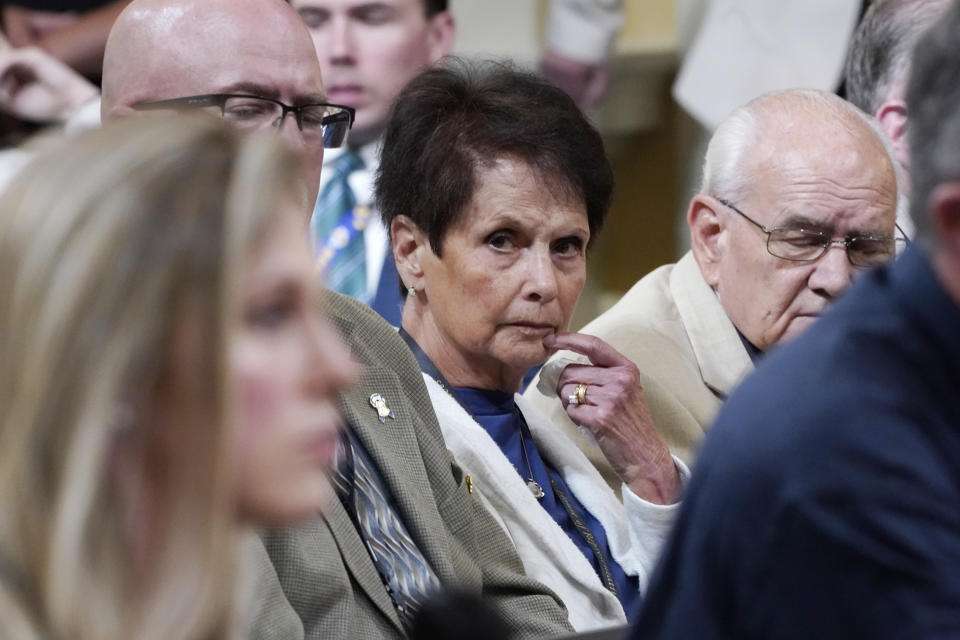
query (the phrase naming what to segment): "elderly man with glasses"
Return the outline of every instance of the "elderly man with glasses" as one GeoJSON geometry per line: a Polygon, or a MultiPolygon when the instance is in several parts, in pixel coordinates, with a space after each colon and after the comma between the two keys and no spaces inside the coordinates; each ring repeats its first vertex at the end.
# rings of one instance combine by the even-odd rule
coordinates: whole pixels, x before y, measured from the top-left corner
{"type": "MultiPolygon", "coordinates": [[[[586,326],[582,331],[603,338],[637,364],[654,423],[673,453],[689,463],[721,403],[762,354],[807,329],[861,272],[893,259],[899,241],[895,223],[899,199],[898,174],[888,144],[875,123],[836,96],[811,90],[791,90],[761,97],[735,111],[716,131],[705,155],[702,187],[688,207],[691,250],[675,264],[663,266],[641,279],[613,308],[586,326]]],[[[609,466],[597,447],[577,431],[542,373],[543,382],[526,393],[574,436],[609,479],[609,466]]],[[[547,364],[545,373],[560,366],[547,364]]]]}
{"type": "Polygon", "coordinates": [[[960,367],[960,58],[960,3],[954,3],[917,42],[906,92],[910,121],[911,212],[917,240],[891,265],[867,274],[814,329],[768,357],[725,404],[704,443],[675,531],[630,640],[693,638],[700,640],[843,640],[960,639],[960,367]]]}

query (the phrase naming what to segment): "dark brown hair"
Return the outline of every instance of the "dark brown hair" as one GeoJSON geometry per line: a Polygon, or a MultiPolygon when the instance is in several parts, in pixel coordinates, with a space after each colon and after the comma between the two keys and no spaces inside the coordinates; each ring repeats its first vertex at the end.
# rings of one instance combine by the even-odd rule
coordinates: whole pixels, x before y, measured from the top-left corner
{"type": "Polygon", "coordinates": [[[567,94],[536,75],[499,63],[470,64],[455,60],[445,68],[427,70],[412,80],[397,98],[386,129],[375,190],[377,206],[388,229],[395,215],[406,215],[428,235],[432,249],[439,256],[446,231],[464,214],[478,183],[478,171],[492,166],[498,159],[506,157],[522,161],[560,193],[585,205],[592,239],[599,230],[609,209],[613,186],[612,172],[599,134],[567,94]]]}

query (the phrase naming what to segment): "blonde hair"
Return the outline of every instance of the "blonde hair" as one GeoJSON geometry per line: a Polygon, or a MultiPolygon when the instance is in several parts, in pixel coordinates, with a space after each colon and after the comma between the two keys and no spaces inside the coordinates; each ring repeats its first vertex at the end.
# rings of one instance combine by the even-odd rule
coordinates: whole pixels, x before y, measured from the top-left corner
{"type": "Polygon", "coordinates": [[[0,403],[0,622],[9,633],[20,623],[22,635],[83,640],[230,637],[237,633],[233,608],[239,535],[232,492],[227,342],[239,315],[237,273],[268,224],[270,211],[295,187],[296,164],[274,138],[239,139],[216,122],[180,117],[175,120],[138,117],[78,136],[46,150],[11,183],[0,200],[0,403]]]}

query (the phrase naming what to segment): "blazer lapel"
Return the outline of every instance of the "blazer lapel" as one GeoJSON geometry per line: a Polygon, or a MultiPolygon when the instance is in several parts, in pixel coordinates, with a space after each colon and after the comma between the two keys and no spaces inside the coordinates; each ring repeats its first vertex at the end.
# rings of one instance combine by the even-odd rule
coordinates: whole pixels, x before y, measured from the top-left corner
{"type": "Polygon", "coordinates": [[[679,313],[690,340],[703,380],[720,398],[725,399],[742,378],[753,368],[751,360],[732,322],[726,314],[715,293],[705,281],[691,252],[687,252],[676,265],[670,277],[670,288],[679,313]]]}
{"type": "MultiPolygon", "coordinates": [[[[393,505],[417,546],[441,581],[447,583],[456,582],[456,574],[445,545],[438,544],[437,532],[445,531],[419,447],[412,407],[404,396],[396,374],[391,370],[370,366],[365,369],[359,382],[348,392],[342,395],[341,407],[346,419],[377,465],[381,475],[391,494],[393,505]],[[394,415],[381,422],[379,414],[370,400],[372,394],[379,394],[394,415]]],[[[421,410],[433,410],[429,407],[421,410]]]]}
{"type": "Polygon", "coordinates": [[[356,581],[375,605],[401,632],[403,627],[391,599],[387,593],[382,580],[359,532],[350,515],[339,500],[334,500],[327,506],[325,518],[344,563],[356,581]]]}

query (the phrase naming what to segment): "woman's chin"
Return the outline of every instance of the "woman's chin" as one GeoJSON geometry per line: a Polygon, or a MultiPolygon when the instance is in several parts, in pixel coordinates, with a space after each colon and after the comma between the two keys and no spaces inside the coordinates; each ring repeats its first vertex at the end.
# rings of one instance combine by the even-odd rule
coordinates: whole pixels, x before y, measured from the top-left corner
{"type": "Polygon", "coordinates": [[[501,360],[507,364],[512,368],[525,372],[531,368],[543,364],[552,353],[543,346],[542,342],[536,343],[523,343],[515,345],[506,352],[501,360]]]}

